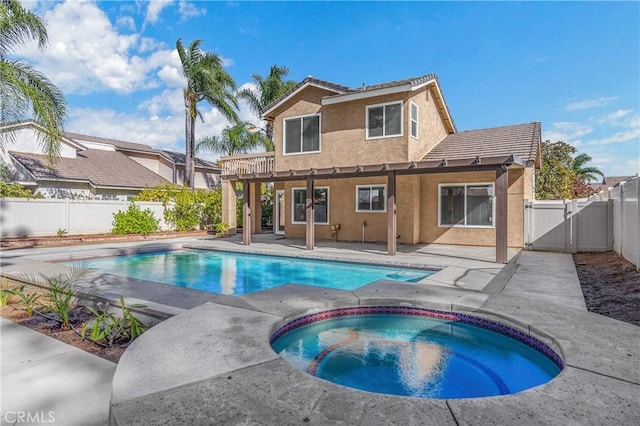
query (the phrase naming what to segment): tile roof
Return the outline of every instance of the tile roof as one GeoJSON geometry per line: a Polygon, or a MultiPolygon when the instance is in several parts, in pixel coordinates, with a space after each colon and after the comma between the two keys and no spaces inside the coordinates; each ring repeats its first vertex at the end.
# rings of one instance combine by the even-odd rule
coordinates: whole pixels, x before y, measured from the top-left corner
{"type": "Polygon", "coordinates": [[[636,176],[605,176],[601,182],[592,183],[588,184],[598,192],[604,191],[608,191],[609,189],[618,185],[622,182],[625,182],[635,177],[636,176]]]}
{"type": "Polygon", "coordinates": [[[113,145],[119,148],[125,149],[129,149],[138,151],[151,152],[155,152],[155,149],[148,145],[123,141],[107,138],[87,135],[68,132],[64,132],[65,137],[69,138],[78,142],[87,141],[93,142],[113,145]]]}
{"type": "MultiPolygon", "coordinates": [[[[185,161],[185,154],[172,151],[156,149],[148,145],[144,144],[130,142],[75,133],[65,132],[66,137],[70,138],[80,143],[84,140],[87,141],[113,145],[119,150],[128,151],[134,151],[160,155],[177,164],[184,165],[185,161]]],[[[216,164],[196,157],[195,161],[197,167],[208,168],[217,170],[221,169],[216,164]]]]}
{"type": "Polygon", "coordinates": [[[515,155],[526,161],[535,161],[538,153],[540,138],[540,122],[522,124],[467,131],[447,135],[440,143],[424,156],[423,160],[449,160],[469,158],[477,156],[484,157],[515,155]]]}
{"type": "Polygon", "coordinates": [[[433,80],[437,80],[437,76],[434,74],[430,74],[419,77],[393,81],[369,86],[364,86],[357,88],[351,88],[333,83],[325,80],[317,79],[311,76],[307,77],[295,86],[265,107],[260,113],[267,111],[298,90],[303,86],[308,83],[323,87],[336,92],[336,96],[354,93],[358,93],[410,84],[414,86],[433,80]]]}
{"type": "Polygon", "coordinates": [[[53,168],[47,167],[47,158],[42,155],[10,151],[10,154],[38,180],[79,180],[91,182],[94,186],[138,188],[153,187],[168,181],[131,159],[121,152],[88,149],[77,153],[77,158],[59,158],[53,168]]]}
{"type": "MultiPolygon", "coordinates": [[[[163,150],[158,150],[162,153],[177,165],[185,165],[185,159],[186,155],[184,153],[180,153],[171,151],[163,150]]],[[[204,160],[199,158],[195,158],[195,163],[196,167],[210,168],[211,169],[221,170],[221,168],[214,163],[209,161],[204,160]]]]}

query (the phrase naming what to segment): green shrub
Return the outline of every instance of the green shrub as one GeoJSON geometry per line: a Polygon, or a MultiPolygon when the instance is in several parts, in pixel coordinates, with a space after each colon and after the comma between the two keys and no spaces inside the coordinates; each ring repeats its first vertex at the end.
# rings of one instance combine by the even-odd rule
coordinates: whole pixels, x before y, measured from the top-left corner
{"type": "Polygon", "coordinates": [[[42,194],[35,194],[30,190],[17,183],[8,184],[8,183],[0,181],[0,198],[10,197],[23,198],[42,198],[42,194]]]}
{"type": "Polygon", "coordinates": [[[121,316],[108,312],[106,307],[101,310],[87,307],[94,317],[86,323],[81,330],[81,335],[83,339],[87,337],[94,342],[100,343],[112,348],[118,339],[125,338],[131,341],[140,336],[146,329],[145,325],[133,314],[132,309],[142,308],[146,306],[140,304],[126,305],[122,296],[120,296],[120,302],[121,316]]]}
{"type": "Polygon", "coordinates": [[[134,204],[130,203],[127,212],[120,211],[114,214],[114,217],[112,233],[117,234],[137,234],[146,235],[159,230],[159,220],[155,218],[153,212],[148,209],[142,210],[134,204]]]}
{"type": "Polygon", "coordinates": [[[164,220],[175,229],[181,231],[210,228],[221,221],[222,211],[221,201],[222,197],[220,188],[213,190],[197,189],[193,191],[186,187],[173,184],[165,184],[142,190],[134,200],[139,201],[149,201],[162,202],[164,206],[164,220]]]}

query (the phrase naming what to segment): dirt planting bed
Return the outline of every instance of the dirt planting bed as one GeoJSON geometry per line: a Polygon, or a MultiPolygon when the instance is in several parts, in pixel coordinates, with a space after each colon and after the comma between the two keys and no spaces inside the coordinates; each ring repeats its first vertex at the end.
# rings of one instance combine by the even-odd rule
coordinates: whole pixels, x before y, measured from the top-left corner
{"type": "Polygon", "coordinates": [[[574,261],[588,310],[606,316],[640,326],[640,271],[637,271],[635,266],[614,252],[604,253],[574,253],[574,261]]]}

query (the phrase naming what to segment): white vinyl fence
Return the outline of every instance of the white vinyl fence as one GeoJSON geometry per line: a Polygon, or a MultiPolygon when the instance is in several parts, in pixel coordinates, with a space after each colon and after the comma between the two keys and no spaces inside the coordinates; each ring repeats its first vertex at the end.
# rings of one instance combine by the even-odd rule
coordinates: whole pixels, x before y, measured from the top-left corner
{"type": "MultiPolygon", "coordinates": [[[[125,201],[53,199],[0,198],[0,233],[2,237],[47,236],[55,236],[59,230],[64,230],[69,235],[96,234],[112,232],[113,224],[113,215],[119,211],[124,211],[128,209],[129,202],[125,201]]],[[[142,210],[151,209],[156,219],[160,220],[160,229],[165,230],[169,229],[163,218],[164,209],[161,202],[135,202],[142,210]]]]}
{"type": "Polygon", "coordinates": [[[640,223],[638,202],[640,191],[637,177],[615,188],[597,195],[589,199],[575,200],[531,201],[525,200],[525,248],[529,250],[574,252],[591,251],[615,251],[638,267],[640,263],[639,255],[640,223]]]}

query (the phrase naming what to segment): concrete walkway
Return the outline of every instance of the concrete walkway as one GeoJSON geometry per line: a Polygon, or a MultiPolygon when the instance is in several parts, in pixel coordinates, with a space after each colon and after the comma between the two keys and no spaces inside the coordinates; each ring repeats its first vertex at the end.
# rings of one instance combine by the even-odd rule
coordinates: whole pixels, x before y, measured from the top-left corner
{"type": "Polygon", "coordinates": [[[116,364],[0,317],[0,362],[1,368],[0,425],[25,424],[55,424],[71,426],[103,425],[108,423],[111,382],[116,368],[116,364]]]}
{"type": "MultiPolygon", "coordinates": [[[[620,421],[640,420],[640,400],[629,396],[640,393],[637,365],[640,328],[586,312],[581,290],[570,255],[534,252],[510,253],[514,261],[504,268],[491,262],[491,249],[448,246],[427,246],[412,250],[399,247],[400,255],[390,260],[377,245],[320,244],[315,252],[303,252],[295,241],[285,240],[280,244],[270,239],[256,241],[249,247],[244,247],[236,239],[178,241],[194,247],[345,259],[368,262],[395,260],[399,263],[437,266],[445,268],[418,286],[379,283],[351,293],[329,290],[319,294],[298,294],[297,286],[282,287],[241,297],[220,297],[188,295],[189,303],[176,296],[185,306],[166,306],[168,313],[176,314],[190,308],[189,304],[204,304],[165,323],[171,327],[183,322],[177,329],[184,339],[184,347],[166,350],[173,338],[167,335],[164,323],[154,328],[126,352],[119,367],[120,385],[126,381],[125,391],[116,385],[118,396],[111,401],[111,387],[116,365],[0,317],[1,424],[19,424],[18,414],[40,416],[33,424],[53,423],[48,416],[52,411],[56,424],[73,425],[107,424],[110,401],[118,405],[119,421],[127,425],[131,421],[165,423],[176,418],[174,410],[195,421],[210,411],[219,418],[265,420],[300,420],[297,415],[284,415],[270,401],[272,395],[281,398],[297,397],[294,388],[310,390],[309,398],[296,402],[309,407],[311,420],[330,419],[342,400],[372,408],[365,400],[353,399],[353,391],[346,391],[294,372],[271,356],[266,365],[276,365],[285,375],[279,378],[261,370],[255,378],[263,377],[268,381],[252,384],[252,393],[244,394],[238,382],[227,380],[230,374],[216,375],[222,393],[216,397],[228,403],[227,408],[197,399],[210,394],[210,389],[197,389],[193,403],[184,400],[173,376],[197,387],[203,378],[239,359],[254,365],[254,358],[272,353],[256,335],[255,324],[248,328],[249,334],[233,332],[234,341],[255,342],[255,346],[219,362],[212,371],[211,357],[187,350],[191,340],[195,348],[210,348],[207,353],[235,351],[232,346],[222,344],[212,334],[239,311],[244,319],[265,315],[272,321],[316,307],[321,309],[375,301],[382,294],[408,303],[443,309],[463,308],[492,313],[497,318],[514,318],[529,331],[541,329],[552,334],[563,349],[565,361],[569,366],[562,379],[518,396],[439,403],[366,395],[384,402],[374,411],[396,422],[406,413],[422,418],[425,403],[434,409],[432,423],[438,421],[474,424],[479,419],[500,423],[531,422],[552,424],[565,421],[603,423],[607,415],[620,421]],[[171,393],[171,405],[154,400],[154,380],[162,380],[179,393],[171,393]],[[162,369],[157,377],[145,376],[145,371],[162,369]],[[267,389],[283,382],[282,394],[267,389]],[[241,400],[229,400],[223,393],[227,390],[241,400]],[[160,349],[143,344],[156,339],[160,349]],[[260,403],[251,409],[255,397],[250,397],[255,391],[260,403]],[[129,404],[131,394],[144,399],[129,404]],[[312,408],[310,401],[315,398],[320,402],[312,408]],[[596,394],[601,387],[609,396],[596,394]],[[200,326],[208,324],[209,328],[196,332],[200,326]],[[162,370],[165,361],[172,365],[162,370]],[[329,400],[318,400],[324,394],[329,400]],[[147,349],[154,354],[147,358],[147,349]]],[[[92,255],[122,254],[137,247],[160,248],[168,244],[147,243],[13,251],[2,253],[2,272],[58,273],[62,265],[47,263],[51,260],[92,255]]],[[[156,284],[134,297],[150,296],[170,287],[156,284]]],[[[343,420],[362,412],[345,406],[343,420]]],[[[164,299],[146,303],[160,308],[172,298],[164,299]]],[[[230,330],[241,326],[236,322],[230,330]]]]}

